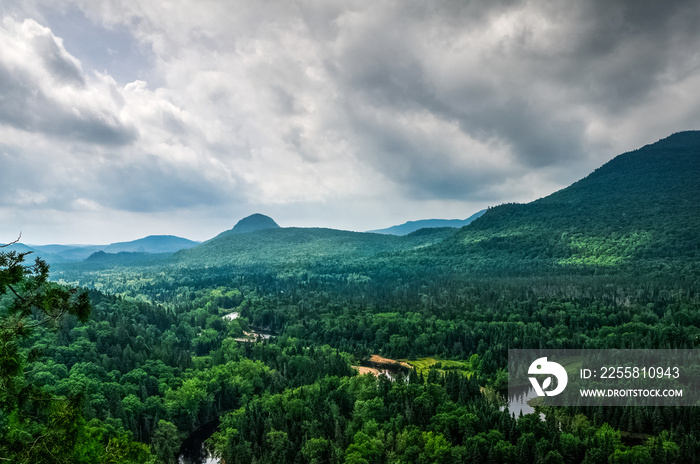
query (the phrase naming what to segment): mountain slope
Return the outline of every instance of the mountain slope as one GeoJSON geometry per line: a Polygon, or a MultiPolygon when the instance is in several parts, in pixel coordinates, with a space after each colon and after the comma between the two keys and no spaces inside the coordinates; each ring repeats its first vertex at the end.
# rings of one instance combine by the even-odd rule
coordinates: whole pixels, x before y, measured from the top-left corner
{"type": "Polygon", "coordinates": [[[487,210],[482,210],[463,220],[457,219],[448,220],[446,219],[429,219],[425,220],[409,221],[400,225],[392,226],[388,228],[369,231],[367,232],[374,233],[396,235],[403,236],[424,228],[440,228],[444,227],[459,228],[466,226],[485,213],[487,210]]]}
{"type": "MultiPolygon", "coordinates": [[[[109,260],[109,256],[122,252],[153,254],[172,253],[184,249],[193,247],[199,243],[179,237],[167,235],[165,236],[149,236],[134,241],[113,243],[109,245],[35,245],[29,246],[19,243],[12,245],[9,249],[33,252],[29,257],[31,261],[36,257],[40,257],[51,265],[63,264],[80,262],[99,252],[104,252],[100,255],[105,262],[109,260]]],[[[138,263],[147,261],[147,257],[143,257],[138,263]]],[[[127,258],[121,257],[122,262],[127,258]]]]}
{"type": "Polygon", "coordinates": [[[187,239],[170,235],[152,235],[139,239],[126,242],[119,242],[113,243],[103,248],[103,251],[107,253],[133,252],[146,253],[170,253],[184,249],[191,248],[199,243],[187,239]]]}
{"type": "Polygon", "coordinates": [[[30,253],[25,259],[26,262],[33,262],[37,258],[41,258],[49,264],[54,264],[66,262],[67,260],[58,254],[45,250],[44,250],[42,246],[31,245],[31,246],[21,243],[15,243],[2,249],[5,251],[14,251],[18,253],[30,253]]]}
{"type": "Polygon", "coordinates": [[[241,234],[253,232],[261,230],[272,229],[277,229],[281,227],[271,218],[261,214],[257,213],[239,220],[237,223],[232,229],[221,234],[221,235],[228,234],[241,234]]]}
{"type": "Polygon", "coordinates": [[[107,246],[103,245],[33,245],[40,255],[45,257],[48,256],[47,260],[51,265],[52,262],[70,262],[83,260],[88,257],[93,253],[102,250],[107,246]]]}
{"type": "Polygon", "coordinates": [[[326,265],[336,263],[343,263],[347,264],[386,253],[412,250],[434,244],[453,234],[453,229],[431,229],[414,233],[404,237],[318,228],[271,228],[238,235],[227,231],[196,247],[176,253],[174,258],[180,264],[196,266],[234,265],[257,266],[289,266],[326,265]]]}
{"type": "Polygon", "coordinates": [[[169,264],[172,254],[167,252],[161,253],[137,252],[129,252],[123,251],[115,253],[107,253],[103,251],[99,251],[94,253],[79,263],[71,263],[58,267],[59,270],[64,269],[71,269],[94,270],[118,267],[137,267],[142,266],[165,265],[169,264]]]}
{"type": "Polygon", "coordinates": [[[433,250],[438,255],[458,255],[467,259],[542,260],[559,264],[609,266],[633,261],[659,259],[700,260],[700,131],[678,133],[637,150],[617,156],[585,178],[558,192],[528,204],[508,204],[489,209],[484,215],[433,250]]]}

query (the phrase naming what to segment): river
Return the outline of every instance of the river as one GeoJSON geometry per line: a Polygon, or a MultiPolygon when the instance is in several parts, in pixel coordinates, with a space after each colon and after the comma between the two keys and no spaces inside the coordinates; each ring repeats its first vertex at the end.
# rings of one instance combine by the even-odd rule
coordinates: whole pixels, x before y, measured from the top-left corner
{"type": "Polygon", "coordinates": [[[538,396],[531,386],[524,386],[516,389],[510,389],[515,392],[508,391],[507,395],[507,407],[510,414],[514,414],[517,418],[521,412],[524,415],[535,412],[534,408],[528,404],[528,401],[538,396]]]}
{"type": "MultiPolygon", "coordinates": [[[[522,413],[524,415],[532,413],[536,413],[534,409],[528,402],[532,399],[537,397],[535,390],[530,386],[522,386],[522,387],[511,389],[511,391],[506,392],[507,405],[503,409],[507,408],[509,413],[517,418],[522,413]]],[[[545,420],[545,414],[540,413],[541,420],[545,420]]]]}
{"type": "Polygon", "coordinates": [[[218,418],[202,426],[196,430],[182,443],[178,457],[178,464],[220,464],[220,458],[211,455],[204,443],[216,430],[220,422],[218,418]]]}

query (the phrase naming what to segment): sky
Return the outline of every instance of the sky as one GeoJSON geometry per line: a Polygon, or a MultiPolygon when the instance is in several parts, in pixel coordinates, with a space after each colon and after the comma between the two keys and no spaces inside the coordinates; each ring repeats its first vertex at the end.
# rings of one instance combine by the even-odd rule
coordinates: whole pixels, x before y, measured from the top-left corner
{"type": "Polygon", "coordinates": [[[0,243],[14,240],[21,231],[23,243],[108,243],[155,235],[174,235],[205,241],[254,212],[272,216],[281,226],[324,227],[363,231],[426,218],[465,218],[484,208],[507,202],[528,202],[547,195],[583,177],[618,154],[639,148],[681,130],[700,129],[700,5],[697,1],[617,0],[550,1],[464,0],[330,1],[326,0],[2,0],[0,12],[0,243]]]}

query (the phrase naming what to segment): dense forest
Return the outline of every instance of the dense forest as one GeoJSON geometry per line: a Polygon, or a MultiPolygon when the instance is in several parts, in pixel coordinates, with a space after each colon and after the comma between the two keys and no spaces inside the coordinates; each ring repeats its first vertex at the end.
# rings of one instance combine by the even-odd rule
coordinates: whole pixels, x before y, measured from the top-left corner
{"type": "Polygon", "coordinates": [[[568,188],[530,204],[497,206],[463,229],[426,229],[401,237],[328,230],[270,228],[222,234],[198,246],[172,254],[99,253],[80,263],[47,265],[30,254],[0,248],[0,461],[35,463],[176,463],[184,440],[200,429],[212,428],[207,445],[224,463],[693,463],[700,454],[700,407],[539,408],[537,413],[515,416],[505,406],[508,348],[700,348],[700,134],[682,133],[618,158],[568,188]],[[375,354],[410,365],[389,375],[360,374],[358,367],[375,354]]]}

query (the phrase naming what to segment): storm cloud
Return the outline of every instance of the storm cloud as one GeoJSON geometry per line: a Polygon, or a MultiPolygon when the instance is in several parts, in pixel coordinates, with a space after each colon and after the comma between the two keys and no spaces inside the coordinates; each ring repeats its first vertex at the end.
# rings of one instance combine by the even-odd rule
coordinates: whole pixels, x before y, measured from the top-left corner
{"type": "MultiPolygon", "coordinates": [[[[29,19],[19,23],[5,16],[0,27],[0,39],[3,44],[0,54],[0,121],[25,131],[104,144],[127,144],[135,138],[137,130],[124,124],[120,120],[113,101],[101,103],[104,97],[94,95],[104,89],[86,88],[87,84],[78,60],[66,51],[61,41],[52,34],[50,30],[29,19]]],[[[108,95],[106,100],[112,100],[108,95]]]]}
{"type": "Polygon", "coordinates": [[[484,207],[510,201],[529,201],[568,185],[618,154],[700,124],[700,5],[693,1],[595,0],[384,2],[350,1],[208,1],[66,0],[61,2],[7,2],[0,25],[0,135],[4,191],[0,196],[4,235],[13,236],[35,209],[45,218],[65,217],[53,226],[82,232],[81,222],[116,233],[110,218],[120,216],[134,237],[114,236],[115,241],[155,233],[177,233],[204,240],[251,212],[270,213],[283,225],[315,225],[364,230],[427,217],[464,218],[484,207]],[[76,30],[90,32],[89,48],[76,30]]]}

